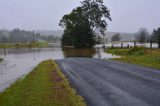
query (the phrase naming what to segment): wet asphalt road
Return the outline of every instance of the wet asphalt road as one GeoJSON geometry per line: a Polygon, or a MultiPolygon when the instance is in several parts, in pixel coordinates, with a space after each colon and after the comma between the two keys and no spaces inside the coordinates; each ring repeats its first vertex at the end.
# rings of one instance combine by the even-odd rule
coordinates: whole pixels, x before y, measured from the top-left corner
{"type": "Polygon", "coordinates": [[[142,67],[125,63],[117,62],[116,61],[104,60],[85,58],[69,58],[67,59],[58,60],[55,62],[57,62],[63,72],[69,80],[71,84],[77,91],[81,96],[83,96],[88,106],[160,106],[160,70],[157,70],[149,68],[142,67]]]}

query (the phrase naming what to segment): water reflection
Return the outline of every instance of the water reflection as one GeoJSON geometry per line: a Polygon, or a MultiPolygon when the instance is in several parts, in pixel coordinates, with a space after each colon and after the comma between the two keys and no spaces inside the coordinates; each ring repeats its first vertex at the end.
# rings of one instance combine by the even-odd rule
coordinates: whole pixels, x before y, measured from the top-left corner
{"type": "Polygon", "coordinates": [[[91,48],[84,48],[80,49],[70,48],[63,48],[63,53],[64,57],[68,58],[69,57],[88,57],[93,58],[93,56],[96,52],[96,50],[91,48]]]}
{"type": "Polygon", "coordinates": [[[91,49],[87,48],[88,49],[84,48],[80,49],[70,48],[63,48],[62,51],[63,49],[63,54],[65,58],[72,57],[85,57],[94,58],[103,59],[114,58],[119,57],[112,54],[105,53],[104,49],[102,48],[89,48],[91,49]]]}

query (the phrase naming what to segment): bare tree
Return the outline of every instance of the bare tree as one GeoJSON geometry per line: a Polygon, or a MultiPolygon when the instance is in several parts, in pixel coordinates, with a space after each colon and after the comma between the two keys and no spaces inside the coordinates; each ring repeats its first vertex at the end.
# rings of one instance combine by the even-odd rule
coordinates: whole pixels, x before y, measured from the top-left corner
{"type": "Polygon", "coordinates": [[[149,35],[149,33],[147,29],[145,28],[140,28],[135,37],[135,40],[141,43],[145,43],[146,42],[149,35]]]}
{"type": "Polygon", "coordinates": [[[119,41],[121,40],[120,34],[118,33],[114,35],[113,35],[111,39],[112,42],[119,41]]]}

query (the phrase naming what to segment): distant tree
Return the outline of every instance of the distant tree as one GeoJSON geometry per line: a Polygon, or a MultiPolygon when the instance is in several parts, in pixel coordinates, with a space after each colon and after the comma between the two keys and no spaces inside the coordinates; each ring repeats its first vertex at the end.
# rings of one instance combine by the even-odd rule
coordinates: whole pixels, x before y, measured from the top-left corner
{"type": "Polygon", "coordinates": [[[119,41],[121,40],[120,34],[118,33],[114,35],[113,35],[111,39],[112,42],[119,41]]]}
{"type": "Polygon", "coordinates": [[[145,43],[146,42],[149,35],[148,30],[145,28],[140,28],[135,37],[135,40],[141,43],[145,43]]]}
{"type": "Polygon", "coordinates": [[[9,38],[6,33],[5,34],[3,30],[0,30],[0,43],[8,43],[9,39],[9,38]]]}
{"type": "Polygon", "coordinates": [[[83,0],[85,1],[81,2],[82,5],[74,9],[73,10],[70,14],[64,15],[62,19],[61,20],[59,25],[63,27],[65,30],[62,39],[62,45],[71,45],[77,47],[92,47],[95,43],[95,33],[94,31],[96,30],[100,32],[104,35],[104,31],[106,30],[107,24],[106,19],[112,20],[111,19],[109,9],[103,4],[103,0],[83,0]]]}
{"type": "MultiPolygon", "coordinates": [[[[32,43],[33,41],[33,32],[19,29],[20,28],[15,28],[17,29],[13,29],[12,31],[2,30],[0,30],[0,43],[32,43]]],[[[55,35],[42,35],[39,33],[35,33],[34,36],[34,41],[36,42],[40,41],[55,42],[60,41],[60,38],[58,37],[53,36],[55,35]]]]}
{"type": "Polygon", "coordinates": [[[153,32],[152,37],[153,40],[159,44],[159,50],[160,48],[160,29],[159,27],[156,31],[154,28],[153,32]]]}
{"type": "Polygon", "coordinates": [[[1,36],[0,34],[0,43],[8,43],[8,39],[9,41],[8,37],[4,36],[1,36]]]}

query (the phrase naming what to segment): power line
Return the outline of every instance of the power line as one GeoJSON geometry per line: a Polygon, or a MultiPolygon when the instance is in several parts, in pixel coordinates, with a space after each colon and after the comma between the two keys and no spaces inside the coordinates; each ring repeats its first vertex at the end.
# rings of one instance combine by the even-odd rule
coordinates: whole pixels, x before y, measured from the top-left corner
{"type": "Polygon", "coordinates": [[[22,23],[20,24],[22,25],[29,24],[25,22],[25,18],[23,14],[22,13],[22,12],[16,3],[12,0],[8,0],[8,3],[7,0],[0,0],[0,5],[2,5],[6,10],[11,11],[9,12],[19,17],[19,20],[22,20],[18,22],[22,23]]]}
{"type": "Polygon", "coordinates": [[[17,13],[17,16],[21,16],[19,12],[14,8],[16,6],[13,7],[9,2],[8,4],[7,0],[0,0],[3,1],[3,2],[9,10],[13,11],[16,15],[17,13]]]}
{"type": "Polygon", "coordinates": [[[23,19],[24,17],[24,16],[21,11],[17,4],[16,4],[14,0],[9,1],[12,2],[16,11],[17,11],[17,14],[18,12],[23,19]]]}
{"type": "Polygon", "coordinates": [[[0,0],[0,5],[6,9],[12,12],[13,12],[12,9],[9,8],[3,0],[0,0]]]}

